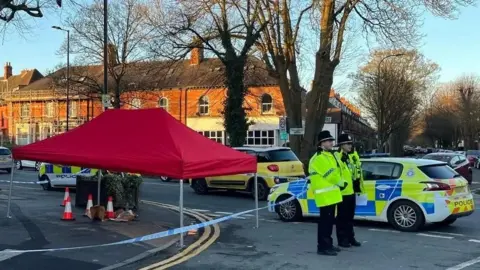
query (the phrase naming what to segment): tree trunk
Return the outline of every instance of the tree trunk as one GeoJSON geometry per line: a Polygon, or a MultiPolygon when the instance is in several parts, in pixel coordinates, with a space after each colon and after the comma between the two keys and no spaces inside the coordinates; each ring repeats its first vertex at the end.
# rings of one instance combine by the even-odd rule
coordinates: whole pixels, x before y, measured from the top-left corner
{"type": "Polygon", "coordinates": [[[112,104],[115,109],[120,109],[121,105],[120,94],[121,90],[120,88],[120,84],[118,81],[115,85],[115,89],[114,96],[113,104],[112,104]]]}
{"type": "Polygon", "coordinates": [[[226,81],[228,97],[224,100],[224,124],[226,131],[229,136],[229,144],[233,147],[243,146],[245,144],[248,127],[248,123],[243,103],[247,90],[244,86],[244,75],[245,57],[236,57],[230,61],[225,65],[226,71],[226,81]]]}
{"type": "Polygon", "coordinates": [[[323,127],[328,106],[329,97],[333,81],[334,66],[326,55],[322,55],[321,50],[317,52],[316,61],[316,69],[314,77],[313,86],[309,97],[306,101],[306,113],[305,132],[301,147],[300,158],[307,168],[309,162],[309,158],[313,155],[316,149],[317,140],[317,136],[323,127]]]}

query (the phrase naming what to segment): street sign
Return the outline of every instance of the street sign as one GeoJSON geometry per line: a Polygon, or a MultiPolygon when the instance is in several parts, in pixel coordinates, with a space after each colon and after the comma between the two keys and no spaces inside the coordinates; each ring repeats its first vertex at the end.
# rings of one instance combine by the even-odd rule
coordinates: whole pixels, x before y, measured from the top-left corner
{"type": "Polygon", "coordinates": [[[279,129],[281,132],[284,131],[286,132],[287,128],[286,119],[286,117],[280,117],[279,120],[279,129]]]}
{"type": "Polygon", "coordinates": [[[102,97],[102,103],[104,108],[112,107],[111,106],[111,100],[110,95],[106,94],[103,94],[102,97]]]}
{"type": "Polygon", "coordinates": [[[302,128],[290,128],[290,135],[304,135],[304,129],[302,128]]]}
{"type": "Polygon", "coordinates": [[[282,140],[286,140],[284,141],[288,140],[288,133],[286,131],[284,132],[281,131],[280,134],[280,139],[282,140]]]}

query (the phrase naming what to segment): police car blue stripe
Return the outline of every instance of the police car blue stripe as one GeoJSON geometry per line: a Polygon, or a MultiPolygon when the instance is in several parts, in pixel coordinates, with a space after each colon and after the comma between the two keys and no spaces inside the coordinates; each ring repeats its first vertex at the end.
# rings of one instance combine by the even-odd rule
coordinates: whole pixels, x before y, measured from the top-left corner
{"type": "Polygon", "coordinates": [[[389,180],[377,180],[375,184],[375,200],[378,201],[388,201],[401,196],[402,190],[403,180],[396,179],[393,179],[389,180]],[[380,187],[382,186],[386,187],[384,188],[380,187]]]}
{"type": "Polygon", "coordinates": [[[435,204],[433,203],[421,203],[425,210],[427,214],[434,214],[435,210],[435,204]]]}
{"type": "Polygon", "coordinates": [[[375,201],[369,201],[368,200],[367,205],[363,205],[359,206],[357,204],[355,211],[355,215],[364,216],[376,216],[376,214],[375,201]]]}
{"type": "Polygon", "coordinates": [[[320,209],[317,207],[314,199],[308,199],[307,202],[308,212],[311,214],[316,213],[320,213],[320,209]]]}
{"type": "Polygon", "coordinates": [[[54,173],[53,172],[53,165],[51,164],[46,164],[45,167],[45,173],[50,174],[54,173]]]}

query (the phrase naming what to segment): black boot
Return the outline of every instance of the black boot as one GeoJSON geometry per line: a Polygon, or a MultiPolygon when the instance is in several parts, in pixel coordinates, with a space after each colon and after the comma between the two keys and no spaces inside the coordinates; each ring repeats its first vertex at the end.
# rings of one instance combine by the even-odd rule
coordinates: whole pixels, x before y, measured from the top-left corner
{"type": "Polygon", "coordinates": [[[353,240],[350,240],[350,245],[356,247],[360,247],[361,245],[362,244],[355,239],[351,239],[353,240]]]}
{"type": "Polygon", "coordinates": [[[334,246],[333,245],[331,249],[335,251],[335,252],[339,252],[342,250],[339,248],[334,246]]]}
{"type": "Polygon", "coordinates": [[[338,246],[345,248],[347,248],[351,247],[351,243],[347,241],[340,241],[338,244],[338,246]]]}
{"type": "Polygon", "coordinates": [[[328,249],[324,250],[317,250],[317,254],[329,256],[337,256],[337,252],[335,250],[331,249],[328,249]]]}

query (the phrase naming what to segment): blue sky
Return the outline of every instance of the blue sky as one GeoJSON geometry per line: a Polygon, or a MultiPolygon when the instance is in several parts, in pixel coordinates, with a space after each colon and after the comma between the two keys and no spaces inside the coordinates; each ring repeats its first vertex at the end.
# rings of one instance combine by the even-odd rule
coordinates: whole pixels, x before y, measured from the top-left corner
{"type": "MultiPolygon", "coordinates": [[[[447,20],[427,15],[422,31],[426,36],[423,41],[420,50],[426,57],[438,63],[441,67],[440,82],[446,82],[464,74],[474,73],[480,75],[480,34],[478,30],[480,23],[480,7],[469,8],[463,9],[458,20],[447,20]]],[[[57,56],[57,51],[65,38],[65,33],[51,28],[52,25],[61,25],[62,13],[58,14],[46,14],[46,17],[39,19],[29,19],[29,24],[33,25],[32,31],[23,35],[18,34],[11,27],[3,37],[0,46],[0,65],[10,61],[16,74],[23,69],[37,68],[42,73],[53,68],[58,64],[65,61],[65,56],[57,56]]],[[[356,66],[352,66],[349,72],[355,72],[356,66]]]]}

